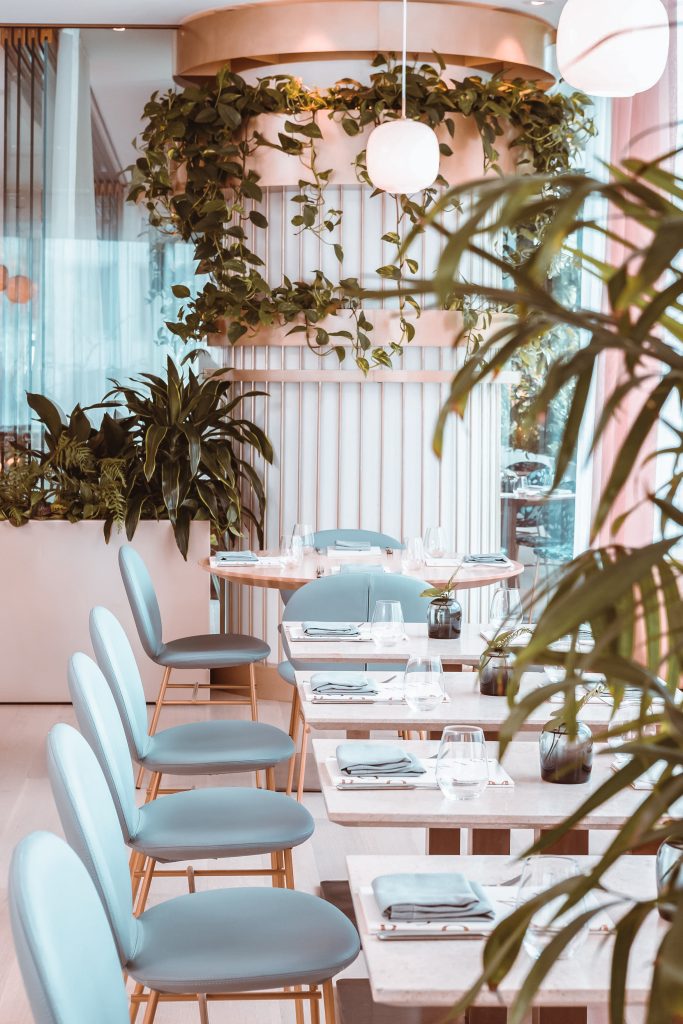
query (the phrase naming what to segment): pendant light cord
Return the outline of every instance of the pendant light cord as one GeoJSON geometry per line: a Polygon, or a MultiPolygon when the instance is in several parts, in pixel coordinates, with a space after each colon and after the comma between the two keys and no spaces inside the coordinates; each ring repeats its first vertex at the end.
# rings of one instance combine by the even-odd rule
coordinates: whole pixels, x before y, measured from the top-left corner
{"type": "Polygon", "coordinates": [[[407,52],[407,22],[408,0],[403,0],[403,27],[402,42],[403,46],[402,53],[402,89],[401,112],[401,118],[406,119],[406,74],[407,52]]]}

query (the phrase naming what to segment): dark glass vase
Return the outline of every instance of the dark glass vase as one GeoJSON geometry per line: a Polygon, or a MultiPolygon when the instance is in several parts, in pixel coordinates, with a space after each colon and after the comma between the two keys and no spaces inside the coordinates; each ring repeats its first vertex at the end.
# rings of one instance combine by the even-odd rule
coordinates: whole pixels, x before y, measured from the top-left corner
{"type": "Polygon", "coordinates": [[[570,737],[565,726],[561,725],[557,727],[546,725],[540,735],[539,741],[541,776],[544,781],[559,784],[581,784],[587,782],[592,771],[593,743],[591,729],[584,723],[578,723],[576,736],[570,737]]]}
{"type": "Polygon", "coordinates": [[[460,603],[453,597],[444,596],[433,600],[430,604],[428,610],[428,638],[445,640],[459,638],[461,634],[462,618],[462,609],[460,603]]]}
{"type": "MultiPolygon", "coordinates": [[[[656,870],[657,892],[660,898],[672,890],[677,891],[683,889],[683,843],[665,841],[658,849],[656,859],[656,870]]],[[[672,921],[676,910],[676,904],[661,903],[658,908],[660,916],[667,921],[672,921]]]]}
{"type": "Polygon", "coordinates": [[[479,671],[479,683],[480,691],[483,695],[496,696],[506,696],[509,683],[512,677],[513,671],[510,657],[505,655],[494,656],[488,659],[485,665],[479,671]]]}

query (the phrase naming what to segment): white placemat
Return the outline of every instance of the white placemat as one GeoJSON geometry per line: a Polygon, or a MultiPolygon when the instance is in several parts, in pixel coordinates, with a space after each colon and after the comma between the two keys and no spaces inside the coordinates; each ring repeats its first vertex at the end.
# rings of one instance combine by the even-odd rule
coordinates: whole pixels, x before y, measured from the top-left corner
{"type": "Polygon", "coordinates": [[[288,640],[292,643],[312,643],[319,642],[328,643],[333,642],[337,643],[368,642],[372,642],[372,638],[369,626],[362,624],[359,625],[359,635],[355,636],[319,636],[321,635],[313,636],[306,635],[301,624],[292,624],[284,623],[285,634],[288,640]]]}
{"type": "MultiPolygon", "coordinates": [[[[422,789],[435,790],[439,788],[436,779],[436,759],[417,758],[426,770],[423,775],[401,777],[403,776],[369,775],[356,777],[344,775],[340,771],[336,758],[332,756],[326,760],[326,768],[332,784],[339,790],[374,790],[397,789],[422,789]]],[[[498,761],[489,759],[489,788],[514,788],[514,781],[498,761]]]]}

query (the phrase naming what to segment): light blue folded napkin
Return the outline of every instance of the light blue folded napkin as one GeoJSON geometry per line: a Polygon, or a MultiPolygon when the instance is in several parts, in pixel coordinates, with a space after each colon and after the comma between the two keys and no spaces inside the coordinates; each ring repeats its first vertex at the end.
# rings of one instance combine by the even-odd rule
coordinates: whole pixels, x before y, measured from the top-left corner
{"type": "Polygon", "coordinates": [[[418,776],[424,774],[426,770],[415,756],[396,744],[352,741],[339,744],[336,750],[337,763],[342,774],[353,777],[374,776],[418,776]]]}
{"type": "Polygon", "coordinates": [[[371,546],[370,542],[359,540],[355,541],[351,540],[335,540],[334,547],[341,550],[358,551],[366,551],[370,550],[371,546]]]}
{"type": "Polygon", "coordinates": [[[258,561],[258,556],[250,550],[242,551],[230,550],[232,551],[217,551],[215,557],[217,562],[244,561],[258,561]]]}
{"type": "Polygon", "coordinates": [[[368,694],[373,695],[378,693],[377,689],[364,673],[346,673],[338,672],[318,672],[311,676],[310,685],[312,692],[320,694],[368,694]]]}
{"type": "Polygon", "coordinates": [[[420,921],[447,921],[493,920],[495,916],[494,909],[481,887],[475,882],[469,880],[459,873],[412,874],[405,873],[379,876],[371,882],[375,899],[383,917],[393,921],[413,922],[420,921]]]}
{"type": "Polygon", "coordinates": [[[361,636],[357,625],[353,623],[339,622],[305,621],[302,625],[303,631],[306,636],[323,636],[344,638],[361,636]]]}
{"type": "Polygon", "coordinates": [[[508,560],[506,556],[499,552],[487,554],[466,555],[463,561],[466,563],[493,564],[507,564],[508,560]]]}

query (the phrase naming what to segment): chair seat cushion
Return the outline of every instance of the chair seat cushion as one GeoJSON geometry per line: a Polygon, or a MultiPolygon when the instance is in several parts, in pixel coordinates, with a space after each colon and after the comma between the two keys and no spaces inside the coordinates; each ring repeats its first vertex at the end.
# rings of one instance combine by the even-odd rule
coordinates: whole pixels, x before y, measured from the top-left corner
{"type": "Polygon", "coordinates": [[[163,644],[155,662],[166,667],[193,669],[230,667],[248,664],[266,659],[270,653],[269,645],[256,637],[238,634],[207,634],[180,638],[163,644]]]}
{"type": "Polygon", "coordinates": [[[205,774],[250,771],[271,766],[287,760],[294,754],[294,744],[286,732],[270,725],[249,721],[221,720],[189,723],[165,729],[149,737],[149,746],[140,763],[151,770],[183,774],[201,773],[205,774]]]}
{"type": "Polygon", "coordinates": [[[355,959],[359,951],[358,933],[347,918],[332,905],[312,895],[283,889],[241,888],[201,891],[169,900],[143,913],[139,919],[139,937],[135,954],[125,967],[134,979],[155,990],[176,993],[202,993],[248,991],[300,984],[317,984],[332,977],[355,959]]]}
{"type": "Polygon", "coordinates": [[[163,862],[210,858],[246,856],[294,847],[306,841],[314,831],[314,819],[303,806],[285,795],[264,790],[223,787],[188,791],[161,797],[141,807],[138,831],[129,843],[132,847],[163,862]]]}
{"type": "MultiPolygon", "coordinates": [[[[285,660],[278,664],[278,672],[282,679],[293,686],[295,685],[295,671],[315,672],[322,671],[362,671],[363,667],[362,663],[355,663],[307,662],[298,661],[292,662],[285,660]]],[[[380,670],[385,666],[380,665],[380,670]]],[[[401,669],[405,668],[403,663],[401,669]]]]}

